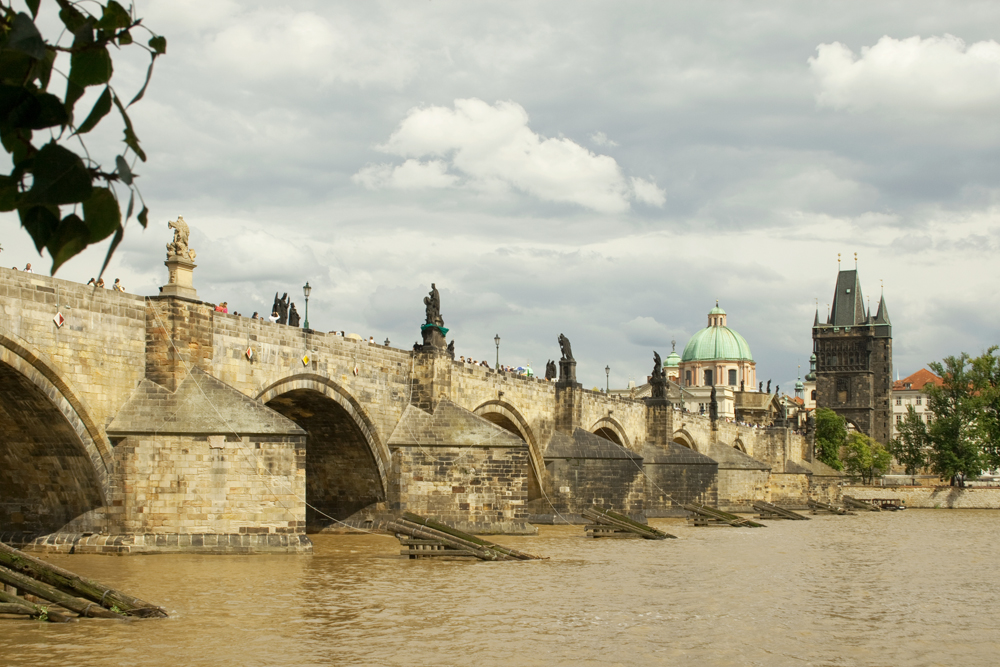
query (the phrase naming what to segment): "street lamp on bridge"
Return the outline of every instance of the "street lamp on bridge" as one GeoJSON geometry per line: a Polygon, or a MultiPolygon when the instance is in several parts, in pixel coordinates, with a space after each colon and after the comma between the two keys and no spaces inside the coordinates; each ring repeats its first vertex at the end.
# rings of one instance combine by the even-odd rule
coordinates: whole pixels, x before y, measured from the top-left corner
{"type": "Polygon", "coordinates": [[[606,394],[609,394],[609,381],[610,367],[608,366],[607,365],[605,369],[606,373],[606,394]]]}
{"type": "Polygon", "coordinates": [[[494,340],[496,347],[496,364],[495,369],[499,371],[499,348],[500,340],[499,334],[496,334],[494,340]]]}
{"type": "Polygon", "coordinates": [[[302,328],[309,329],[308,312],[308,302],[311,291],[311,287],[307,281],[303,288],[304,295],[305,301],[305,309],[304,324],[302,328]]]}

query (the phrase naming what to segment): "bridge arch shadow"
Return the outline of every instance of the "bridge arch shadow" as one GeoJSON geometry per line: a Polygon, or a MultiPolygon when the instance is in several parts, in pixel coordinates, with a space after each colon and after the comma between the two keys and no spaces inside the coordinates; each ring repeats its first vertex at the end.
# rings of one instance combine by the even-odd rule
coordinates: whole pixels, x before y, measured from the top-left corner
{"type": "Polygon", "coordinates": [[[313,374],[299,374],[278,381],[263,390],[256,399],[295,422],[307,432],[305,465],[306,509],[306,531],[312,533],[336,526],[356,512],[374,503],[385,501],[388,487],[387,476],[390,466],[390,457],[387,446],[381,441],[371,418],[355,398],[345,389],[327,377],[313,374]]]}
{"type": "Polygon", "coordinates": [[[99,515],[107,505],[113,460],[110,444],[96,425],[85,402],[42,354],[23,341],[0,333],[0,530],[37,535],[60,531],[94,530],[103,527],[106,517],[99,515]]]}
{"type": "Polygon", "coordinates": [[[594,434],[611,441],[627,449],[631,449],[631,442],[628,437],[623,426],[614,418],[609,415],[597,420],[592,426],[590,430],[594,434]]]}
{"type": "Polygon", "coordinates": [[[543,497],[541,486],[544,475],[544,461],[535,436],[527,422],[514,406],[502,400],[490,400],[477,407],[473,412],[477,415],[519,437],[527,443],[531,470],[528,487],[528,501],[536,500],[543,497]]]}
{"type": "Polygon", "coordinates": [[[732,442],[732,447],[744,453],[748,453],[746,447],[744,443],[740,437],[738,437],[732,442]]]}

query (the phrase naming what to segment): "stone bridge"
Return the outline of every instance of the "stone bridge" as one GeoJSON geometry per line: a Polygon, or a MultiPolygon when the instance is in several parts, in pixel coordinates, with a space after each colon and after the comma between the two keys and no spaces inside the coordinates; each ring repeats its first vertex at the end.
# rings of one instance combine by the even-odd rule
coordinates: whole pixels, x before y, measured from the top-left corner
{"type": "Polygon", "coordinates": [[[215,312],[213,305],[180,296],[138,296],[0,268],[0,538],[39,548],[86,551],[300,551],[312,548],[306,533],[373,525],[402,510],[431,514],[480,532],[531,532],[531,522],[574,521],[584,507],[596,502],[636,515],[660,516],[691,500],[740,509],[757,499],[801,501],[804,497],[835,493],[837,474],[811,459],[809,443],[786,429],[755,429],[681,412],[663,399],[635,400],[584,390],[571,374],[553,382],[460,363],[442,345],[403,350],[320,332],[215,312]]]}

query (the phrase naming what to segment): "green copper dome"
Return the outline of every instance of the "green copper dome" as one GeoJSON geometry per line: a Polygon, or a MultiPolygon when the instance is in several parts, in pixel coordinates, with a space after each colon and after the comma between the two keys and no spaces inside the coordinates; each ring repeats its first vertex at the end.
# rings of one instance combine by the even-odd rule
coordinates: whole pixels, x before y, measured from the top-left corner
{"type": "Polygon", "coordinates": [[[673,350],[670,355],[664,360],[663,365],[665,367],[678,367],[681,360],[681,357],[673,350]]]}
{"type": "Polygon", "coordinates": [[[685,347],[682,356],[682,362],[710,360],[737,360],[754,361],[750,349],[745,339],[737,332],[725,326],[709,326],[694,334],[685,347]]]}
{"type": "Polygon", "coordinates": [[[718,301],[716,305],[709,313],[709,315],[715,315],[719,314],[723,315],[727,314],[725,310],[718,306],[718,301]]]}

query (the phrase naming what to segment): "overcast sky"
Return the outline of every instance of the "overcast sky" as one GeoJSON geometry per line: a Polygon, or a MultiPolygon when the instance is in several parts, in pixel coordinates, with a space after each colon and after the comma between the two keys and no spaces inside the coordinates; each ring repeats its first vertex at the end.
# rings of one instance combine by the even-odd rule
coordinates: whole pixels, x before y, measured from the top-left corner
{"type": "MultiPolygon", "coordinates": [[[[298,3],[156,0],[137,4],[146,24],[169,39],[145,98],[131,114],[150,161],[135,168],[151,214],[147,231],[132,223],[108,273],[134,293],[152,295],[165,280],[166,222],[181,214],[192,228],[198,295],[246,314],[269,311],[275,291],[287,291],[302,309],[302,284],[313,285],[308,318],[314,329],[355,332],[408,349],[419,337],[424,295],[436,281],[457,354],[493,361],[499,332],[501,363],[541,368],[558,354],[557,334],[570,337],[584,386],[604,386],[607,364],[612,387],[646,379],[655,349],[665,356],[703,326],[716,298],[752,348],[759,378],[791,391],[800,363],[806,373],[816,303],[824,317],[835,286],[838,252],[849,269],[857,252],[863,291],[876,307],[882,281],[892,321],[896,370],[904,377],[936,359],[1000,342],[998,163],[1000,122],[1000,4],[943,2],[733,3],[498,2],[298,3]]],[[[1,214],[0,233],[4,264],[49,269],[11,214],[1,214]]],[[[116,61],[115,85],[126,99],[140,86],[146,60],[126,51],[116,61]]],[[[120,122],[110,114],[87,146],[111,164],[121,136],[120,122]]],[[[98,273],[103,247],[67,263],[58,277],[83,281],[98,273]]]]}

